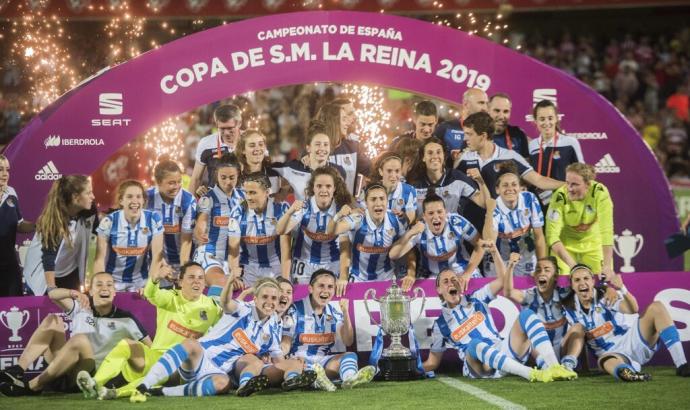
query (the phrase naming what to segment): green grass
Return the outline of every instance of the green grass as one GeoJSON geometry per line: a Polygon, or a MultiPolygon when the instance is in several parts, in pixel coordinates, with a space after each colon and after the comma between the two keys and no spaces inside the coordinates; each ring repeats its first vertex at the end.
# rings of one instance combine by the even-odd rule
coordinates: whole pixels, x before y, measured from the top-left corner
{"type": "MultiPolygon", "coordinates": [[[[489,403],[446,385],[436,380],[391,383],[378,382],[350,391],[340,390],[334,393],[316,392],[299,392],[283,393],[274,389],[246,398],[227,396],[200,398],[168,398],[152,397],[145,403],[136,405],[136,409],[187,409],[204,410],[233,408],[316,409],[328,410],[337,409],[370,408],[395,410],[406,409],[466,408],[471,409],[495,408],[489,403]]],[[[654,378],[648,383],[629,383],[617,382],[610,376],[597,373],[581,376],[579,380],[571,382],[557,382],[546,384],[529,383],[517,377],[509,377],[499,380],[471,380],[463,377],[458,380],[530,409],[584,409],[607,408],[643,409],[656,408],[688,408],[690,401],[690,379],[676,377],[672,368],[646,368],[654,378]]],[[[105,402],[87,401],[80,395],[46,394],[40,397],[0,398],[0,408],[15,409],[77,409],[88,408],[111,409],[134,406],[123,400],[105,402]]]]}

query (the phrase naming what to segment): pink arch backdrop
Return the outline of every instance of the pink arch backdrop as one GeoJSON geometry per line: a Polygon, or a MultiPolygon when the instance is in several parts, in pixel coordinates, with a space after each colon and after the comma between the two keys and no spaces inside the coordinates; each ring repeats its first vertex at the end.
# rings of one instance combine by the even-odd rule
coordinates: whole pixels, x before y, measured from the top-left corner
{"type": "Polygon", "coordinates": [[[376,13],[338,12],[305,12],[267,16],[229,24],[185,37],[104,72],[69,92],[31,121],[5,151],[13,165],[12,184],[18,192],[25,216],[36,218],[52,181],[65,174],[90,174],[121,146],[169,117],[235,94],[286,85],[324,81],[373,84],[410,91],[457,103],[467,87],[483,87],[488,93],[507,92],[513,99],[513,122],[536,136],[526,118],[536,100],[547,98],[557,101],[565,129],[581,140],[586,161],[597,166],[600,180],[610,188],[615,205],[616,254],[616,269],[644,271],[681,270],[682,261],[667,259],[662,240],[679,228],[669,187],[655,159],[631,125],[602,97],[582,83],[564,73],[504,47],[459,31],[412,19],[376,13]],[[103,139],[103,145],[89,146],[69,145],[70,139],[103,139]]]}

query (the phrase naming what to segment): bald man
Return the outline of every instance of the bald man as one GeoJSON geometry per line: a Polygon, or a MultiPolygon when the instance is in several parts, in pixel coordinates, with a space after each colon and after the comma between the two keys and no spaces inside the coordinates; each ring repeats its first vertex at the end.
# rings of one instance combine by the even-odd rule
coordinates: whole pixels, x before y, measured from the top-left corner
{"type": "Polygon", "coordinates": [[[462,151],[466,146],[464,134],[462,127],[462,122],[470,115],[477,112],[488,112],[488,96],[483,90],[476,88],[468,88],[463,95],[461,107],[461,118],[446,121],[438,125],[434,132],[434,136],[440,139],[444,142],[448,154],[449,166],[457,166],[462,151]]]}

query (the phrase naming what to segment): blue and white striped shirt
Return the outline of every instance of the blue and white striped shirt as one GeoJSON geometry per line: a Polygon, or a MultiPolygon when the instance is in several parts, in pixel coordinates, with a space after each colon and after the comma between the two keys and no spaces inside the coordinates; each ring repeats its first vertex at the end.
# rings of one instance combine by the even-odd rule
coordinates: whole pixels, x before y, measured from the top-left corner
{"type": "Polygon", "coordinates": [[[155,236],[164,234],[161,216],[157,213],[149,210],[143,210],[140,218],[135,226],[131,226],[127,221],[122,210],[118,210],[104,217],[97,229],[97,234],[107,239],[108,245],[106,256],[105,270],[111,274],[116,282],[132,283],[147,278],[150,265],[149,251],[152,240],[155,236]]]}
{"type": "Polygon", "coordinates": [[[293,230],[294,235],[293,254],[294,258],[302,261],[314,264],[324,264],[334,262],[340,260],[340,254],[339,243],[337,235],[328,235],[326,232],[327,225],[335,216],[338,211],[334,200],[328,209],[324,211],[318,207],[314,198],[310,197],[305,203],[304,207],[291,215],[291,219],[299,222],[293,230]]]}
{"type": "Polygon", "coordinates": [[[423,277],[435,277],[446,269],[451,269],[458,273],[464,272],[469,260],[469,255],[463,244],[463,240],[472,241],[477,237],[477,230],[466,218],[454,213],[448,213],[446,224],[441,234],[437,236],[432,233],[428,227],[420,234],[414,236],[411,241],[413,246],[417,246],[420,254],[420,271],[423,277]]]}
{"type": "Polygon", "coordinates": [[[391,211],[386,211],[382,223],[377,226],[370,216],[368,209],[364,215],[358,214],[351,215],[345,218],[350,224],[349,238],[352,245],[352,264],[350,268],[350,277],[357,281],[391,280],[395,275],[392,262],[389,256],[389,251],[395,241],[399,239],[404,233],[404,226],[391,211]]]}
{"type": "Polygon", "coordinates": [[[175,197],[171,204],[163,200],[157,187],[153,187],[147,190],[147,209],[158,212],[161,216],[165,235],[163,248],[165,260],[171,266],[180,266],[180,248],[181,244],[180,239],[181,233],[192,233],[194,221],[196,217],[196,201],[193,195],[182,188],[175,197]]]}
{"type": "Polygon", "coordinates": [[[237,302],[238,308],[234,313],[225,313],[218,322],[210,329],[206,335],[199,339],[199,343],[210,355],[214,364],[227,373],[231,371],[236,360],[246,354],[253,354],[257,356],[268,354],[273,358],[283,357],[280,345],[282,327],[280,320],[275,313],[264,319],[260,319],[254,303],[237,302]]]}
{"type": "Polygon", "coordinates": [[[548,334],[555,351],[560,351],[561,343],[564,336],[568,328],[567,322],[562,304],[562,300],[571,292],[571,288],[564,288],[556,286],[550,300],[544,300],[539,293],[536,287],[529,288],[524,290],[524,297],[520,307],[529,309],[536,313],[542,322],[548,334]]]}
{"type": "Polygon", "coordinates": [[[344,322],[343,314],[336,302],[328,304],[321,315],[314,314],[309,295],[307,297],[294,303],[289,309],[287,313],[289,317],[284,323],[283,334],[292,338],[291,355],[306,359],[322,357],[331,354],[335,350],[345,350],[338,346],[340,328],[344,322]]]}
{"type": "Polygon", "coordinates": [[[228,255],[228,225],[230,218],[234,216],[241,203],[244,199],[244,193],[236,188],[229,197],[217,186],[216,186],[198,201],[198,212],[208,215],[208,242],[200,246],[198,250],[202,252],[213,254],[218,260],[226,260],[228,255]]]}
{"type": "Polygon", "coordinates": [[[625,315],[619,311],[620,305],[623,299],[620,296],[612,306],[607,306],[606,302],[598,299],[596,295],[588,312],[585,312],[582,308],[577,297],[574,295],[575,309],[565,308],[566,318],[570,327],[578,323],[582,324],[586,330],[585,337],[586,341],[597,357],[608,351],[615,349],[618,345],[624,342],[623,336],[631,329],[626,323],[625,315]]]}
{"type": "Polygon", "coordinates": [[[270,197],[262,214],[256,214],[252,209],[240,207],[237,213],[231,220],[228,226],[228,234],[230,238],[241,238],[240,264],[244,266],[251,264],[263,268],[280,267],[281,260],[280,237],[276,232],[276,226],[278,221],[289,208],[288,204],[284,202],[275,203],[270,197]]]}

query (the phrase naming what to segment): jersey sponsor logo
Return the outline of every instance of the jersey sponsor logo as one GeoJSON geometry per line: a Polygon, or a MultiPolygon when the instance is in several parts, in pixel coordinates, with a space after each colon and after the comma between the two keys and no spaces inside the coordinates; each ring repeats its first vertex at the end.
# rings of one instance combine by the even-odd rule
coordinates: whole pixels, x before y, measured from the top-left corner
{"type": "Polygon", "coordinates": [[[195,331],[184,326],[173,320],[170,320],[168,323],[167,328],[173,332],[186,338],[190,338],[197,339],[204,335],[202,332],[195,331]]]}
{"type": "Polygon", "coordinates": [[[180,233],[181,229],[180,225],[173,225],[165,224],[163,225],[164,233],[169,234],[173,234],[180,233]]]}
{"type": "Polygon", "coordinates": [[[254,354],[258,353],[260,349],[254,344],[246,333],[243,329],[236,329],[232,334],[234,339],[246,354],[254,354]]]}
{"type": "Polygon", "coordinates": [[[586,333],[587,339],[595,339],[604,336],[613,330],[613,325],[609,320],[603,324],[587,332],[586,333]]]}
{"type": "Polygon", "coordinates": [[[606,153],[595,165],[596,173],[620,173],[620,167],[617,166],[610,153],[606,153]]]}
{"type": "Polygon", "coordinates": [[[265,245],[274,242],[278,237],[278,235],[271,235],[273,236],[259,237],[252,237],[248,236],[242,237],[242,241],[250,245],[265,245]]]}
{"type": "Polygon", "coordinates": [[[304,333],[299,335],[299,339],[300,343],[304,345],[327,345],[335,343],[335,333],[330,333],[312,334],[304,333]]]}
{"type": "Polygon", "coordinates": [[[448,260],[456,254],[457,250],[454,250],[438,255],[432,255],[427,252],[425,252],[426,258],[432,261],[439,262],[447,261],[448,260]]]}
{"type": "Polygon", "coordinates": [[[528,233],[531,228],[531,224],[521,228],[513,231],[511,232],[500,232],[498,233],[498,237],[502,239],[513,239],[521,237],[526,234],[528,233]]]}
{"type": "Polygon", "coordinates": [[[451,334],[452,340],[456,342],[460,341],[479,325],[484,322],[485,316],[480,312],[475,312],[458,326],[451,334]]]}
{"type": "Polygon", "coordinates": [[[61,179],[62,175],[53,162],[54,161],[48,161],[48,163],[38,170],[35,176],[35,180],[40,181],[45,181],[49,180],[51,181],[61,179]]]}
{"type": "Polygon", "coordinates": [[[321,242],[328,242],[336,239],[336,235],[330,235],[325,233],[315,232],[305,229],[307,228],[302,228],[303,233],[308,237],[314,241],[321,242]]]}
{"type": "Polygon", "coordinates": [[[120,256],[139,256],[144,255],[147,249],[147,246],[141,247],[122,247],[112,246],[112,250],[120,256]]]}
{"type": "Polygon", "coordinates": [[[567,321],[565,317],[563,317],[560,319],[555,321],[549,322],[542,322],[545,329],[548,330],[552,330],[557,329],[565,325],[567,321]]]}
{"type": "Polygon", "coordinates": [[[383,247],[369,246],[365,246],[359,243],[356,247],[358,251],[365,253],[372,254],[383,254],[388,252],[391,247],[383,247]]]}
{"type": "Polygon", "coordinates": [[[227,216],[214,216],[213,219],[213,225],[217,227],[228,227],[230,218],[227,216]]]}

